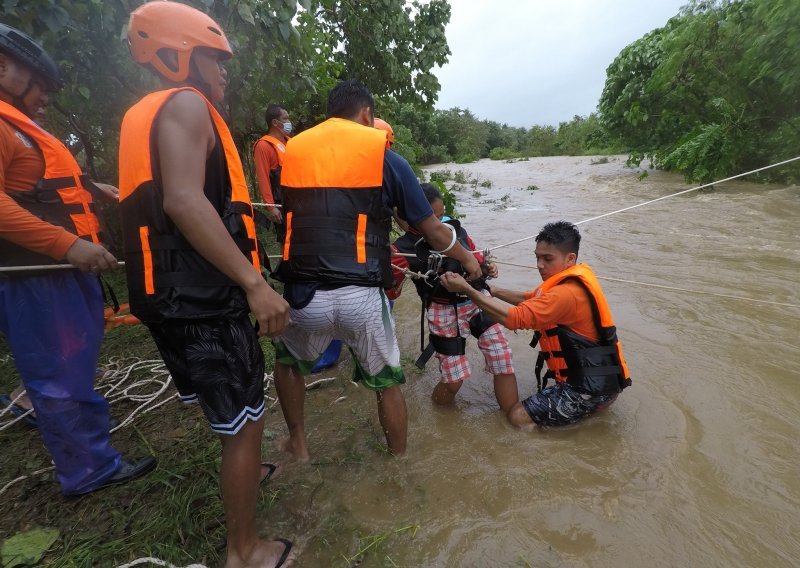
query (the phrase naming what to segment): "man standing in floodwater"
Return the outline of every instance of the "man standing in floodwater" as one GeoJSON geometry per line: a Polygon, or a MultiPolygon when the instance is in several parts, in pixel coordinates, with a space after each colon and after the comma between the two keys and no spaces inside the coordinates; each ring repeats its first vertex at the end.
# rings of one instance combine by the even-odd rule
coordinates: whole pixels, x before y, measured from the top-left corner
{"type": "Polygon", "coordinates": [[[406,404],[400,385],[405,383],[394,326],[384,288],[393,287],[389,239],[393,207],[434,247],[462,263],[471,280],[481,276],[481,269],[475,258],[457,243],[452,233],[434,214],[410,165],[387,147],[387,133],[374,128],[374,98],[360,81],[350,80],[339,84],[328,93],[327,121],[292,138],[287,145],[281,176],[286,232],[282,259],[277,272],[286,285],[284,295],[291,306],[289,326],[276,341],[275,385],[290,435],[283,447],[301,461],[308,461],[304,419],[304,378],[334,337],[349,345],[355,360],[354,378],[376,393],[379,417],[391,454],[405,453],[407,433],[406,404]]]}
{"type": "Polygon", "coordinates": [[[264,419],[264,355],[249,314],[253,312],[261,335],[280,334],[288,320],[288,304],[271,288],[261,274],[252,208],[240,158],[228,127],[214,106],[223,104],[228,75],[222,64],[234,54],[223,31],[208,15],[186,5],[167,1],[145,3],[131,14],[127,37],[133,60],[157,73],[165,89],[148,94],[125,113],[120,136],[120,200],[131,311],[147,325],[184,403],[198,402],[222,446],[220,481],[227,532],[226,568],[292,566],[296,555],[289,540],[260,540],[255,513],[260,479],[266,475],[260,459],[264,419]]]}
{"type": "Polygon", "coordinates": [[[536,238],[537,268],[544,283],[533,291],[521,292],[491,287],[491,299],[476,291],[461,277],[453,273],[442,275],[441,282],[448,290],[464,294],[489,315],[510,329],[536,329],[531,345],[540,349],[536,365],[538,391],[512,408],[507,417],[512,424],[526,430],[532,430],[534,426],[560,426],[573,423],[612,404],[623,389],[632,384],[608,305],[599,283],[592,270],[585,264],[576,264],[581,237],[576,226],[564,221],[546,224],[536,238]],[[540,373],[546,361],[548,368],[542,385],[540,373]],[[556,383],[548,387],[547,382],[552,378],[556,383]]]}

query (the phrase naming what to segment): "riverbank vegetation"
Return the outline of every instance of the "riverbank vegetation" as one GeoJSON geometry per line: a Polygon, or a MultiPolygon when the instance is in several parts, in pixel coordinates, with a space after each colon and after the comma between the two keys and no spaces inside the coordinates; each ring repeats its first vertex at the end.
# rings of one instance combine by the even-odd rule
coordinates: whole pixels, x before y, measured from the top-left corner
{"type": "MultiPolygon", "coordinates": [[[[655,167],[682,172],[689,180],[707,182],[794,157],[800,144],[800,3],[795,0],[693,0],[663,26],[650,32],[624,49],[608,68],[606,85],[599,103],[600,119],[610,136],[618,138],[630,153],[629,162],[637,165],[647,158],[655,167]]],[[[765,174],[764,179],[800,180],[800,165],[789,165],[765,174]]]]}

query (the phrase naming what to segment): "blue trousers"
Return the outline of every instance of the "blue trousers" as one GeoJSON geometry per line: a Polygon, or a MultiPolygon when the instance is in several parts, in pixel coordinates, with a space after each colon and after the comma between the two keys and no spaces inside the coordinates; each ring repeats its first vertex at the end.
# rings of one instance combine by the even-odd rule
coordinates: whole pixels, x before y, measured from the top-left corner
{"type": "Polygon", "coordinates": [[[86,493],[96,488],[115,473],[120,465],[121,456],[110,444],[108,402],[94,390],[95,375],[103,333],[103,302],[98,276],[72,271],[61,271],[53,274],[14,278],[0,278],[0,330],[6,337],[18,371],[34,408],[42,438],[55,464],[57,478],[65,495],[86,493]]]}

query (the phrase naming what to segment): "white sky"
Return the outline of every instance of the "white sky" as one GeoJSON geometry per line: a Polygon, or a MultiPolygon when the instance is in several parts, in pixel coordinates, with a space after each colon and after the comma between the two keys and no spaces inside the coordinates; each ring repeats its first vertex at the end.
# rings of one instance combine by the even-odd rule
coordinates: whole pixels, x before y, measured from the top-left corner
{"type": "Polygon", "coordinates": [[[688,0],[450,0],[453,15],[445,31],[452,54],[446,66],[433,69],[442,86],[436,108],[447,109],[454,107],[469,108],[476,116],[513,126],[552,125],[595,111],[604,85],[606,68],[624,47],[653,29],[663,26],[688,0]]]}

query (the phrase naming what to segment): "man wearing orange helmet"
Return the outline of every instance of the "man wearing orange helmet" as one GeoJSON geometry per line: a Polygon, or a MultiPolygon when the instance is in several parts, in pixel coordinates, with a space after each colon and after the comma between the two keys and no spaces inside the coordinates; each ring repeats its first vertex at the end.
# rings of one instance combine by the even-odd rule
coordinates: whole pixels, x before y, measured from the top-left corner
{"type": "Polygon", "coordinates": [[[295,562],[290,540],[260,541],[255,522],[260,474],[260,454],[264,416],[264,357],[257,335],[278,335],[288,323],[288,305],[261,276],[252,207],[240,159],[229,130],[214,106],[223,103],[227,76],[222,63],[233,55],[226,36],[215,21],[194,8],[174,2],[151,2],[139,7],[131,15],[127,34],[133,60],[152,69],[161,79],[166,89],[147,95],[125,114],[120,137],[120,200],[131,311],[147,325],[185,403],[198,401],[222,445],[221,486],[228,533],[226,567],[286,567],[295,562]],[[249,319],[250,311],[256,318],[256,330],[249,319]]]}

